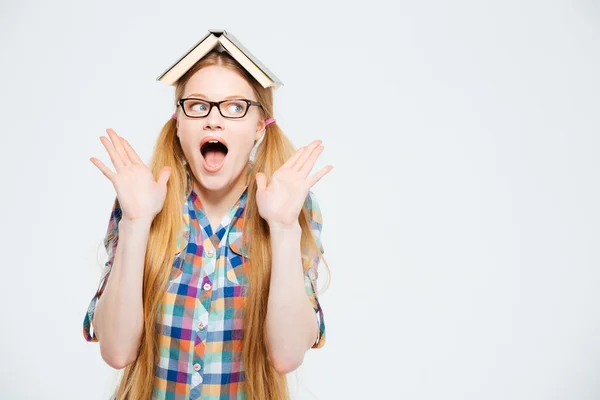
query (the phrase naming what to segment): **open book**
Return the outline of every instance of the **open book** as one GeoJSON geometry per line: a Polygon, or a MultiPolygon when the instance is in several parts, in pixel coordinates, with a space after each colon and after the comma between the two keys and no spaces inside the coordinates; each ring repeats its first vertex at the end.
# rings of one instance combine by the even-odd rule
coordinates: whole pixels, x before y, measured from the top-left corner
{"type": "Polygon", "coordinates": [[[254,56],[230,33],[224,30],[209,30],[209,32],[180,58],[156,79],[168,85],[174,86],[179,78],[183,75],[198,61],[216,47],[219,52],[226,51],[238,62],[265,88],[271,87],[275,90],[284,84],[254,56]]]}

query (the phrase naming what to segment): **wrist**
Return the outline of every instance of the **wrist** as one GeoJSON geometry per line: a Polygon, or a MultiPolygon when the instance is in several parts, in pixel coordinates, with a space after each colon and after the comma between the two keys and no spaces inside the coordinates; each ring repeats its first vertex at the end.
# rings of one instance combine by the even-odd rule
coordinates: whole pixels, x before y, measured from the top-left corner
{"type": "Polygon", "coordinates": [[[127,229],[132,230],[147,230],[149,231],[153,221],[153,218],[144,218],[130,219],[124,218],[119,221],[119,230],[123,230],[127,229]]]}
{"type": "Polygon", "coordinates": [[[286,223],[274,221],[267,221],[269,228],[271,233],[280,231],[285,232],[301,232],[301,228],[299,223],[298,220],[294,220],[296,221],[290,223],[286,223]]]}

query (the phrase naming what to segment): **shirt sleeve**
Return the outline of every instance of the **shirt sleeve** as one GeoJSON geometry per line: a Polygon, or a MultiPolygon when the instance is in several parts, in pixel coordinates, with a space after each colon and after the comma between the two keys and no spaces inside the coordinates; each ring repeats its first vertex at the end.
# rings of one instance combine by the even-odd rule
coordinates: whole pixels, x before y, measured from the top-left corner
{"type": "MultiPolygon", "coordinates": [[[[319,301],[317,291],[318,267],[320,259],[318,254],[310,257],[304,252],[303,259],[305,270],[304,279],[306,292],[312,304],[316,314],[316,321],[318,328],[318,336],[312,348],[320,348],[324,346],[326,340],[325,329],[325,323],[322,308],[319,301]]],[[[324,252],[320,237],[322,228],[322,215],[314,194],[310,191],[305,204],[305,206],[309,212],[311,230],[314,237],[321,252],[324,252]]]]}
{"type": "Polygon", "coordinates": [[[102,275],[100,282],[95,294],[89,304],[83,323],[83,334],[86,341],[91,342],[99,342],[93,330],[92,320],[93,320],[97,302],[104,290],[110,273],[115,256],[118,243],[118,225],[122,215],[122,212],[117,198],[115,198],[109,221],[104,240],[104,246],[108,256],[102,275]]]}

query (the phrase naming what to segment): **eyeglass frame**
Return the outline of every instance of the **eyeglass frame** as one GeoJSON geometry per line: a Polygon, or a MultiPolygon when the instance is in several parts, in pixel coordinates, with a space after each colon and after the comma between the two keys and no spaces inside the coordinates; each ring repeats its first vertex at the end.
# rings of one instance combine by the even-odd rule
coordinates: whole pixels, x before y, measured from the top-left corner
{"type": "Polygon", "coordinates": [[[228,119],[237,119],[244,118],[247,114],[249,110],[252,105],[261,107],[264,111],[263,105],[258,102],[242,98],[230,99],[226,99],[221,101],[215,102],[193,97],[183,98],[177,101],[177,107],[181,107],[184,114],[189,118],[205,118],[209,116],[212,110],[212,108],[216,106],[221,116],[228,119]],[[244,114],[238,117],[234,117],[224,116],[220,108],[221,103],[233,101],[243,101],[247,103],[247,107],[244,114]],[[191,116],[186,113],[185,108],[182,104],[187,100],[198,100],[209,104],[210,106],[208,113],[204,116],[191,116]]]}

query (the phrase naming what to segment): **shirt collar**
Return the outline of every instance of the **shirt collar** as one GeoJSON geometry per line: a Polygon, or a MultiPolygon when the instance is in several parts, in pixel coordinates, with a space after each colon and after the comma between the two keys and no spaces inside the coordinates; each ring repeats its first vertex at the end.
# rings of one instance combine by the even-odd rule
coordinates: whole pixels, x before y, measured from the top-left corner
{"type": "MultiPolygon", "coordinates": [[[[229,224],[228,237],[229,246],[234,252],[248,258],[248,253],[247,246],[243,246],[242,240],[242,236],[244,221],[243,217],[247,199],[250,174],[254,163],[249,163],[247,179],[245,183],[244,190],[240,198],[236,204],[237,206],[229,224]]],[[[193,186],[192,175],[188,168],[186,168],[186,177],[187,183],[185,200],[183,207],[182,223],[177,241],[176,256],[184,251],[189,241],[190,229],[190,206],[194,206],[191,202],[191,197],[193,186]]]]}

